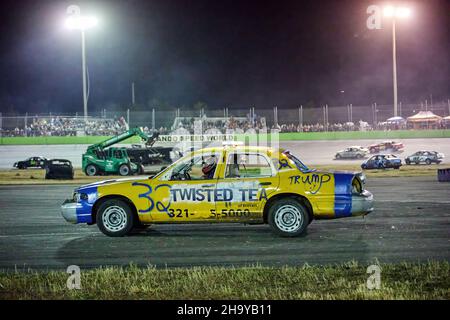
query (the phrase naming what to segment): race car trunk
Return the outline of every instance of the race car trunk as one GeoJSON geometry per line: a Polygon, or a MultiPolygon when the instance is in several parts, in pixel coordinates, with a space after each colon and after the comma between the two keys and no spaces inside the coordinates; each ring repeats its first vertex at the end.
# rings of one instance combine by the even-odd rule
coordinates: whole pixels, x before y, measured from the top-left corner
{"type": "Polygon", "coordinates": [[[74,173],[73,168],[70,162],[71,161],[49,161],[49,162],[46,167],[46,172],[45,179],[73,179],[74,173]]]}

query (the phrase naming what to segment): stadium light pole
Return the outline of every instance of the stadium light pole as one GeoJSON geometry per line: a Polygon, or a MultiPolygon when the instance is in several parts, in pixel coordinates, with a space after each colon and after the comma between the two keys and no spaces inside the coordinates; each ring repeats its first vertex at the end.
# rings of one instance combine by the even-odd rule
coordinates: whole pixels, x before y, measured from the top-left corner
{"type": "Polygon", "coordinates": [[[386,6],[383,11],[384,17],[391,18],[392,24],[392,31],[393,53],[393,81],[394,103],[394,117],[398,116],[397,93],[397,73],[396,50],[396,19],[400,18],[401,19],[410,17],[411,13],[410,8],[404,7],[386,6]]]}
{"type": "Polygon", "coordinates": [[[70,5],[66,11],[68,16],[65,22],[66,27],[71,30],[79,30],[81,33],[81,40],[82,62],[82,72],[83,94],[83,99],[84,117],[86,121],[88,114],[87,104],[88,100],[87,91],[87,84],[86,77],[87,79],[86,66],[85,43],[85,32],[86,30],[96,26],[98,22],[96,17],[90,16],[82,16],[81,13],[80,7],[76,5],[70,5]]]}

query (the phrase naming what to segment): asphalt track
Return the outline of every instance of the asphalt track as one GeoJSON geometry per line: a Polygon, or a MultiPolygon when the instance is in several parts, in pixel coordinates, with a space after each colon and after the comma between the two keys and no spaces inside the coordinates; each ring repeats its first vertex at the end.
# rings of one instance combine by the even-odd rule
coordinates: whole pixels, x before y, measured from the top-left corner
{"type": "Polygon", "coordinates": [[[62,201],[71,194],[73,186],[0,186],[0,269],[6,270],[49,269],[64,269],[73,264],[86,268],[109,265],[127,265],[131,263],[143,266],[150,264],[159,267],[172,267],[210,265],[235,266],[260,264],[270,266],[313,264],[330,264],[355,260],[361,262],[373,262],[377,258],[380,262],[425,261],[431,259],[450,260],[450,183],[438,183],[435,177],[410,177],[406,178],[371,178],[366,187],[375,194],[375,211],[364,218],[359,217],[313,222],[309,227],[306,235],[298,238],[281,238],[273,234],[267,225],[252,226],[238,224],[208,225],[155,225],[145,231],[121,238],[109,238],[100,233],[96,226],[76,225],[67,224],[60,215],[59,208],[62,201]]]}
{"type": "MultiPolygon", "coordinates": [[[[361,160],[333,160],[336,152],[350,146],[356,145],[367,146],[371,144],[382,142],[382,139],[367,140],[362,139],[360,140],[349,140],[285,141],[280,142],[280,147],[286,148],[290,150],[302,160],[306,164],[322,165],[337,164],[348,164],[361,163],[361,160]]],[[[45,146],[39,145],[0,145],[0,169],[10,169],[16,161],[25,159],[32,156],[43,156],[49,158],[61,158],[70,160],[75,167],[81,167],[81,155],[86,149],[88,145],[49,145],[45,146]]],[[[404,143],[405,147],[404,151],[398,155],[402,158],[419,150],[433,150],[443,153],[448,156],[444,159],[443,163],[450,163],[450,138],[435,138],[431,139],[396,139],[404,143]]]]}

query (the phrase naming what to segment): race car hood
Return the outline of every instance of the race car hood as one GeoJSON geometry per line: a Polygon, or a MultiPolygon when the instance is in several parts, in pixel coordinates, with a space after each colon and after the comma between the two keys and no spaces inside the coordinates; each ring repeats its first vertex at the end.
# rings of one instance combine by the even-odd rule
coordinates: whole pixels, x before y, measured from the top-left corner
{"type": "Polygon", "coordinates": [[[325,170],[327,171],[318,170],[317,173],[327,173],[335,175],[348,176],[364,176],[364,175],[363,171],[350,171],[340,170],[342,171],[336,170],[325,170]]]}
{"type": "Polygon", "coordinates": [[[93,183],[85,185],[79,187],[74,191],[81,191],[86,189],[90,189],[94,187],[102,186],[107,185],[111,185],[113,184],[125,182],[132,181],[147,179],[148,177],[145,178],[141,177],[136,177],[132,178],[127,178],[113,179],[100,181],[93,183]]]}

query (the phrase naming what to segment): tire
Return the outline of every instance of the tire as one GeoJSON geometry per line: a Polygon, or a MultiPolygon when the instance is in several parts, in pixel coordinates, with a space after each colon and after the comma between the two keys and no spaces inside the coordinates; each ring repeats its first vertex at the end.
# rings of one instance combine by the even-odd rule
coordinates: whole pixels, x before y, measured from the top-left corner
{"type": "Polygon", "coordinates": [[[270,226],[275,233],[283,237],[295,237],[304,233],[309,223],[309,217],[307,209],[298,201],[292,198],[283,198],[278,200],[270,206],[268,214],[268,221],[270,226]]]}
{"type": "Polygon", "coordinates": [[[427,165],[431,165],[432,162],[431,161],[428,157],[425,162],[427,165]]]}
{"type": "Polygon", "coordinates": [[[342,158],[341,157],[340,154],[336,154],[335,158],[338,159],[342,158]]]}
{"type": "Polygon", "coordinates": [[[86,166],[85,170],[85,174],[88,176],[94,176],[98,174],[99,172],[98,168],[97,166],[93,164],[88,164],[90,165],[86,166]]]}
{"type": "Polygon", "coordinates": [[[142,164],[138,164],[137,167],[138,167],[137,170],[137,174],[139,175],[143,175],[145,173],[144,166],[142,164]]]}
{"type": "Polygon", "coordinates": [[[405,159],[405,163],[408,165],[410,165],[410,163],[411,163],[409,159],[405,159]]]}
{"type": "Polygon", "coordinates": [[[128,204],[124,201],[119,199],[111,199],[107,200],[101,204],[97,212],[96,221],[99,229],[103,233],[108,236],[113,237],[119,237],[123,236],[127,234],[132,230],[134,223],[134,216],[132,210],[128,204]]]}
{"type": "Polygon", "coordinates": [[[131,170],[128,164],[124,164],[120,165],[120,166],[118,171],[119,175],[123,176],[127,176],[130,175],[131,170]]]}

